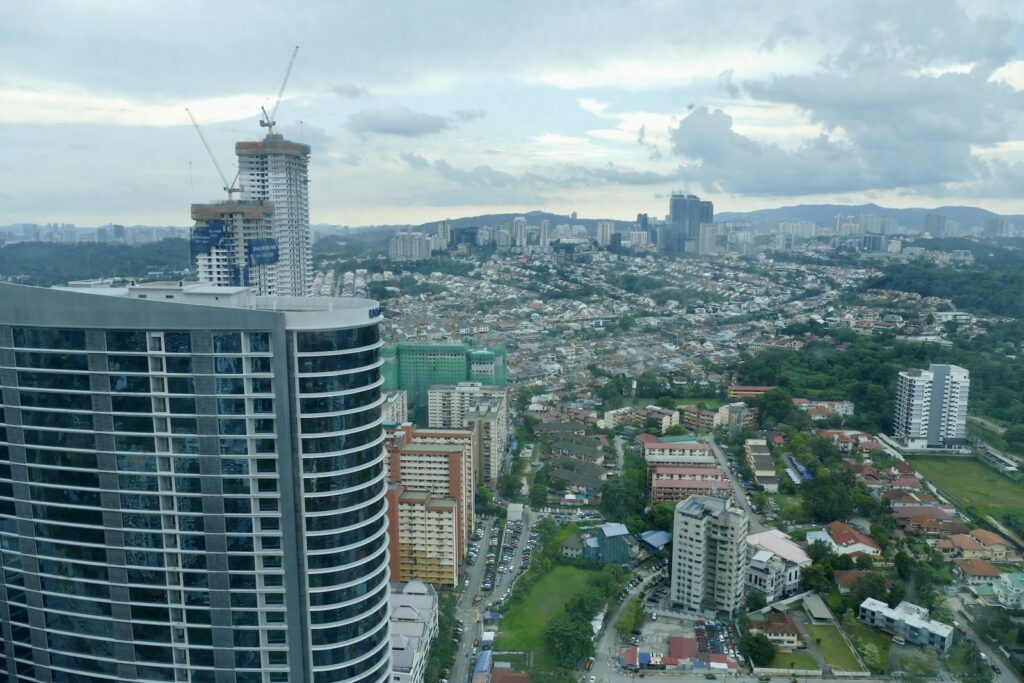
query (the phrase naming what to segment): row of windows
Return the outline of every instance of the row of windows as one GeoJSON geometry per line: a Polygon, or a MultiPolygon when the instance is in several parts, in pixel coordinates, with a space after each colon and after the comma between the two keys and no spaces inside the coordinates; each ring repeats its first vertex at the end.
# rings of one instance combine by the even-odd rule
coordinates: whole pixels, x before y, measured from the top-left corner
{"type": "Polygon", "coordinates": [[[340,330],[311,332],[296,332],[296,346],[299,353],[312,353],[340,351],[368,346],[379,341],[379,326],[375,324],[368,326],[340,330]]]}
{"type": "Polygon", "coordinates": [[[321,373],[342,372],[374,364],[379,360],[379,349],[375,348],[366,351],[326,356],[298,357],[298,373],[321,373]]]}
{"type": "MultiPolygon", "coordinates": [[[[161,337],[154,337],[152,344],[147,343],[147,333],[140,330],[110,330],[105,333],[106,351],[119,351],[142,352],[149,350],[164,351],[168,353],[192,353],[191,333],[186,332],[164,332],[161,337]]],[[[29,348],[71,350],[85,350],[85,331],[78,329],[15,327],[13,331],[14,346],[18,348],[29,348]]],[[[241,353],[243,349],[243,334],[239,332],[212,332],[214,353],[241,353]]],[[[249,332],[244,334],[246,351],[256,353],[270,353],[270,334],[265,332],[249,332]]]]}

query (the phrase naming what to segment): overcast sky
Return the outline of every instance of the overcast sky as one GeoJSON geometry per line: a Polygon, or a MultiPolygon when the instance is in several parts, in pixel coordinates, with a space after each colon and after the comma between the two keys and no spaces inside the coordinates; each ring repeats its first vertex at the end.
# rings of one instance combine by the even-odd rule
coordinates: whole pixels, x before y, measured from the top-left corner
{"type": "Polygon", "coordinates": [[[0,37],[0,224],[22,221],[188,225],[190,204],[222,197],[221,183],[183,109],[193,109],[225,170],[234,176],[233,142],[260,138],[259,106],[273,104],[293,46],[301,46],[277,119],[286,137],[311,144],[311,221],[355,225],[422,222],[479,213],[541,209],[592,217],[631,218],[638,212],[665,215],[670,191],[680,188],[714,200],[717,212],[827,201],[911,206],[969,203],[1005,213],[1024,213],[1024,1],[878,1],[740,2],[498,1],[213,2],[202,0],[95,2],[4,1],[0,37]]]}

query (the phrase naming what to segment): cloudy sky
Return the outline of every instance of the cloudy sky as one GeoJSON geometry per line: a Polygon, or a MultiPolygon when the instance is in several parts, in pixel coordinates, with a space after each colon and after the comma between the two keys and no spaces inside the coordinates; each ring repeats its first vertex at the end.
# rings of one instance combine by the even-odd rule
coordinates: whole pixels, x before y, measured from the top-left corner
{"type": "Polygon", "coordinates": [[[1024,1],[705,2],[596,0],[263,2],[6,0],[0,37],[0,224],[23,221],[187,225],[190,203],[219,198],[221,183],[183,109],[188,105],[202,124],[222,166],[234,176],[233,141],[260,138],[259,107],[272,105],[293,46],[301,46],[277,119],[285,136],[311,144],[311,218],[315,222],[355,225],[422,222],[478,213],[539,209],[625,219],[641,211],[663,216],[671,190],[682,189],[712,198],[719,212],[823,201],[915,206],[962,203],[1024,214],[1024,1]]]}

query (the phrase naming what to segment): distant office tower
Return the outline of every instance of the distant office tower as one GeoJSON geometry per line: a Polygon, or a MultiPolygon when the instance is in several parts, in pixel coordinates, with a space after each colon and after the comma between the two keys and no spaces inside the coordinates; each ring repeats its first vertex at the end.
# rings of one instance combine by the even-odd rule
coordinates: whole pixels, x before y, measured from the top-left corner
{"type": "Polygon", "coordinates": [[[597,234],[598,244],[603,247],[609,247],[611,243],[611,238],[614,231],[614,223],[609,221],[599,221],[597,224],[597,234]]]}
{"type": "Polygon", "coordinates": [[[542,219],[540,226],[539,241],[541,247],[546,248],[550,247],[550,219],[542,219]]]}
{"type": "Polygon", "coordinates": [[[673,534],[673,563],[670,594],[672,603],[691,613],[715,612],[728,614],[732,618],[743,606],[748,567],[747,538],[750,521],[745,512],[733,504],[731,498],[724,499],[701,495],[692,495],[676,505],[673,534]]]}
{"type": "Polygon", "coordinates": [[[385,476],[379,408],[379,307],[369,300],[255,297],[248,289],[177,283],[154,283],[120,289],[68,291],[0,285],[0,383],[5,409],[0,429],[0,634],[6,646],[0,665],[11,681],[387,681],[390,677],[385,476]]]}
{"type": "Polygon", "coordinates": [[[714,223],[713,203],[709,201],[701,201],[697,196],[678,193],[673,193],[670,199],[669,222],[662,228],[658,238],[659,252],[676,256],[686,253],[693,254],[697,253],[699,237],[699,226],[704,223],[714,223]]]}
{"type": "Polygon", "coordinates": [[[643,230],[629,232],[629,238],[631,247],[644,246],[650,243],[648,232],[643,230]]]}
{"type": "Polygon", "coordinates": [[[427,260],[431,258],[431,241],[429,236],[423,233],[415,232],[399,232],[392,237],[388,245],[388,253],[390,261],[414,261],[427,260]]]}
{"type": "Polygon", "coordinates": [[[236,142],[236,153],[238,158],[242,199],[267,200],[273,203],[274,211],[272,218],[273,236],[278,242],[279,260],[276,267],[276,283],[274,294],[281,296],[308,296],[311,291],[313,276],[308,193],[308,169],[310,150],[308,145],[287,141],[279,134],[267,134],[261,142],[236,142]]]}
{"type": "Polygon", "coordinates": [[[525,217],[520,216],[515,218],[512,225],[512,239],[514,245],[521,248],[526,246],[527,242],[527,221],[525,217]]]}
{"type": "Polygon", "coordinates": [[[983,227],[983,236],[992,238],[1011,237],[1011,227],[1007,218],[1002,216],[993,216],[985,219],[983,227]]]}
{"type": "Polygon", "coordinates": [[[419,426],[428,425],[428,390],[436,384],[455,384],[466,381],[475,381],[487,386],[505,387],[508,383],[507,352],[504,347],[487,348],[470,346],[465,344],[434,344],[402,342],[384,347],[381,352],[384,363],[382,370],[385,390],[402,389],[407,391],[412,420],[419,426]]]}
{"type": "Polygon", "coordinates": [[[924,218],[924,231],[928,233],[933,237],[942,237],[946,236],[947,219],[946,216],[938,214],[926,214],[924,218]]]}
{"type": "Polygon", "coordinates": [[[234,200],[202,204],[192,204],[191,215],[195,222],[190,235],[191,258],[199,280],[218,286],[242,286],[254,288],[258,295],[272,295],[276,290],[276,270],[279,259],[278,243],[274,236],[273,216],[274,206],[271,202],[262,200],[234,200]]]}
{"type": "Polygon", "coordinates": [[[499,228],[495,233],[495,245],[499,248],[507,249],[513,245],[513,237],[511,232],[504,228],[499,228]]]}
{"type": "Polygon", "coordinates": [[[931,364],[929,370],[911,369],[899,373],[894,421],[894,436],[901,445],[908,448],[942,448],[962,445],[966,435],[966,421],[970,383],[968,370],[954,365],[931,364]]]}
{"type": "Polygon", "coordinates": [[[440,241],[444,246],[447,249],[451,242],[451,222],[446,220],[438,223],[437,230],[437,235],[440,241]]]}
{"type": "Polygon", "coordinates": [[[623,233],[612,233],[608,247],[609,251],[617,254],[623,252],[623,233]]]}
{"type": "Polygon", "coordinates": [[[479,382],[462,382],[454,385],[435,385],[428,390],[428,422],[430,428],[467,429],[473,431],[475,448],[473,455],[478,480],[476,484],[496,485],[505,464],[510,436],[508,424],[508,396],[506,387],[485,386],[479,382]]]}
{"type": "Polygon", "coordinates": [[[888,247],[888,241],[884,235],[872,233],[862,235],[860,240],[861,242],[861,250],[867,252],[872,252],[879,253],[887,251],[888,247]]]}
{"type": "Polygon", "coordinates": [[[718,232],[716,224],[712,223],[702,223],[698,228],[698,242],[697,253],[702,256],[714,254],[718,252],[717,238],[718,232]]]}
{"type": "Polygon", "coordinates": [[[480,228],[476,226],[466,226],[464,227],[452,227],[450,247],[453,250],[471,251],[479,245],[477,239],[480,228]]]}

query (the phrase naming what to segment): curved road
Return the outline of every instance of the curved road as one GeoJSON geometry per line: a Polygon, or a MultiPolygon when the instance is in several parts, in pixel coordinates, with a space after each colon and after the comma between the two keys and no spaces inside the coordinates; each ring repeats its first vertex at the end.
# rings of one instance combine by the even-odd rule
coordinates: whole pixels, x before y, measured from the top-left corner
{"type": "Polygon", "coordinates": [[[747,498],[746,492],[740,484],[738,478],[731,468],[728,458],[724,450],[715,440],[713,436],[709,435],[707,441],[711,448],[723,471],[729,479],[733,489],[733,497],[735,502],[749,514],[749,530],[751,534],[763,532],[768,529],[753,510],[747,498]]]}

